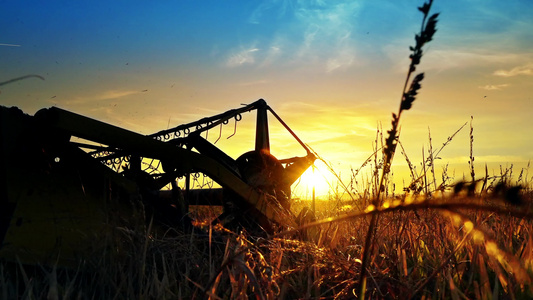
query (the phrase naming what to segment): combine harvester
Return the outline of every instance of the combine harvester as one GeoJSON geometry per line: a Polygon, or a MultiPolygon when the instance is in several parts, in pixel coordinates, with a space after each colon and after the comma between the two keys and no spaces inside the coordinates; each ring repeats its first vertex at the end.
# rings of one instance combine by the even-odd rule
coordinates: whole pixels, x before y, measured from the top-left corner
{"type": "Polygon", "coordinates": [[[252,104],[146,136],[55,107],[40,110],[33,116],[25,114],[18,108],[0,107],[0,258],[29,263],[56,263],[59,257],[60,263],[66,264],[96,253],[117,242],[116,231],[134,231],[152,223],[154,232],[186,232],[192,228],[191,220],[188,216],[190,205],[215,205],[223,207],[223,212],[213,222],[232,230],[246,229],[250,232],[268,234],[295,224],[294,214],[290,210],[291,186],[316,159],[314,154],[267,104],[261,99],[252,104]],[[226,124],[231,120],[240,121],[242,114],[253,110],[257,112],[255,150],[244,153],[235,160],[201,135],[206,131],[226,124]],[[269,111],[307,152],[306,156],[278,160],[270,152],[268,117],[269,111]],[[191,177],[202,172],[222,188],[191,189],[191,177]],[[177,187],[177,178],[185,178],[184,188],[177,187]]]}

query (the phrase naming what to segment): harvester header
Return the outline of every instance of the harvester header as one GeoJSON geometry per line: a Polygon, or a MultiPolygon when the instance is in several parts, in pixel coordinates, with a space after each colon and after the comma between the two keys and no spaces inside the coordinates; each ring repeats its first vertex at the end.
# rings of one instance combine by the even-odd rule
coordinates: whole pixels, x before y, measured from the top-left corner
{"type": "Polygon", "coordinates": [[[144,135],[56,107],[39,110],[33,117],[16,108],[0,107],[0,191],[0,209],[1,213],[0,234],[0,257],[43,262],[61,253],[61,257],[74,258],[104,247],[95,242],[95,237],[110,236],[115,228],[133,227],[153,222],[160,229],[190,230],[193,226],[189,214],[189,205],[217,205],[223,207],[222,213],[212,222],[233,230],[245,229],[256,234],[270,234],[279,229],[294,225],[294,215],[291,211],[291,186],[316,159],[314,154],[267,104],[262,98],[248,105],[148,135],[144,135]],[[240,121],[243,113],[257,111],[255,135],[255,149],[245,152],[235,160],[201,135],[208,130],[225,125],[231,120],[240,121]],[[306,151],[306,156],[277,159],[270,152],[268,113],[272,114],[306,151]],[[221,188],[197,189],[191,188],[191,178],[200,173],[206,175],[218,184],[221,188]],[[177,183],[178,178],[185,178],[185,186],[179,187],[177,183]]]}

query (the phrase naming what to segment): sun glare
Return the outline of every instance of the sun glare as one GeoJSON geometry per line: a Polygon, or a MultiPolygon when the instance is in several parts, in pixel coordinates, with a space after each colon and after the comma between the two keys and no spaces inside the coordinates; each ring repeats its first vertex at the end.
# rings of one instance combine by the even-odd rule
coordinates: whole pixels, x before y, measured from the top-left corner
{"type": "Polygon", "coordinates": [[[313,166],[304,172],[300,178],[293,186],[293,192],[295,196],[304,199],[312,199],[313,187],[315,190],[315,198],[324,198],[328,193],[330,189],[330,183],[332,179],[328,178],[326,168],[319,165],[320,166],[313,166]]]}

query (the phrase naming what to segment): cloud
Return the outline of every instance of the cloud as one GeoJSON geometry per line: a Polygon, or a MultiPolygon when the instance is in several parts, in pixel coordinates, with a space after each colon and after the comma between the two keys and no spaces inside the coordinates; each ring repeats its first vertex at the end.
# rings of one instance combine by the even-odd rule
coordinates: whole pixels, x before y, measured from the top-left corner
{"type": "Polygon", "coordinates": [[[249,86],[263,85],[269,83],[269,81],[264,79],[262,80],[251,81],[243,82],[239,83],[238,86],[246,87],[249,86]]]}
{"type": "MultiPolygon", "coordinates": [[[[423,58],[422,68],[426,71],[431,70],[435,70],[440,72],[455,69],[465,69],[473,67],[485,67],[492,64],[506,64],[515,63],[523,59],[523,55],[512,53],[498,52],[467,48],[461,48],[455,49],[443,46],[438,49],[426,49],[423,58]]],[[[394,70],[403,73],[405,70],[406,61],[408,64],[408,57],[409,53],[405,46],[412,43],[408,38],[401,38],[383,47],[384,51],[392,62],[395,62],[394,70]]]]}
{"type": "Polygon", "coordinates": [[[347,36],[339,40],[339,46],[334,56],[329,57],[326,64],[326,71],[329,73],[336,70],[341,69],[345,69],[353,65],[356,59],[355,52],[355,47],[350,44],[349,38],[350,34],[348,33],[345,35],[347,36]]]}
{"type": "Polygon", "coordinates": [[[491,85],[479,86],[479,88],[486,90],[501,90],[509,86],[509,84],[500,84],[496,85],[491,85]]]}
{"type": "Polygon", "coordinates": [[[291,1],[283,0],[269,0],[265,1],[262,1],[260,5],[254,10],[248,19],[248,22],[254,24],[261,24],[263,19],[268,19],[271,17],[267,15],[273,11],[277,12],[277,18],[281,17],[285,15],[287,11],[292,5],[291,1]]]}
{"type": "Polygon", "coordinates": [[[361,3],[345,0],[332,2],[318,1],[299,1],[271,0],[259,4],[249,17],[248,22],[255,24],[269,23],[269,28],[265,36],[254,36],[252,41],[247,44],[252,46],[238,46],[236,51],[230,52],[225,62],[227,67],[237,67],[247,65],[256,65],[260,67],[266,67],[276,64],[289,64],[293,67],[303,66],[306,70],[308,66],[321,68],[325,72],[331,72],[348,68],[356,62],[356,48],[357,42],[352,34],[354,27],[354,21],[361,8],[361,3]]]}
{"type": "Polygon", "coordinates": [[[303,41],[297,52],[302,61],[316,61],[324,64],[325,72],[330,72],[352,66],[355,61],[356,46],[356,42],[352,37],[355,15],[360,11],[360,4],[353,2],[340,2],[342,3],[323,5],[316,5],[312,7],[301,6],[296,13],[296,19],[302,29],[303,41]]]}
{"type": "Polygon", "coordinates": [[[503,77],[511,77],[515,76],[524,75],[530,76],[533,75],[533,63],[530,63],[523,66],[520,66],[513,68],[509,70],[505,70],[501,69],[494,72],[493,75],[503,77]]]}
{"type": "Polygon", "coordinates": [[[94,97],[95,100],[109,100],[116,99],[128,96],[135,94],[141,93],[144,91],[136,90],[110,90],[102,93],[94,97]]]}
{"type": "Polygon", "coordinates": [[[282,42],[276,41],[270,46],[266,52],[266,55],[263,60],[261,64],[262,67],[270,65],[277,61],[281,56],[283,53],[283,49],[282,42]]]}
{"type": "Polygon", "coordinates": [[[325,105],[322,103],[314,103],[294,101],[288,101],[280,105],[278,113],[281,115],[291,116],[291,120],[285,120],[288,122],[293,123],[300,129],[297,131],[307,134],[314,139],[329,139],[341,133],[351,132],[355,134],[354,130],[357,131],[357,136],[367,136],[374,135],[376,130],[375,117],[369,114],[364,107],[359,106],[355,103],[348,104],[332,103],[325,105]]]}
{"type": "Polygon", "coordinates": [[[254,64],[256,60],[255,55],[261,50],[258,48],[253,46],[248,48],[239,50],[238,52],[231,55],[230,56],[226,63],[227,66],[231,67],[235,67],[240,66],[246,64],[254,64]]]}
{"type": "Polygon", "coordinates": [[[146,92],[146,90],[107,90],[109,91],[104,91],[98,94],[82,96],[75,96],[69,99],[72,100],[57,100],[54,96],[53,100],[48,101],[56,105],[58,104],[67,105],[81,105],[89,103],[93,103],[99,101],[114,100],[141,93],[146,92]]]}

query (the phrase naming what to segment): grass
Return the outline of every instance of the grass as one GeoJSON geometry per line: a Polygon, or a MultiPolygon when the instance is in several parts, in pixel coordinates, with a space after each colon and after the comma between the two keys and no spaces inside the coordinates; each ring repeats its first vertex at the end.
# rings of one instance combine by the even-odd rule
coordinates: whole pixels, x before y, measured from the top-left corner
{"type": "MultiPolygon", "coordinates": [[[[423,149],[422,170],[416,170],[400,142],[400,116],[412,107],[424,75],[416,75],[411,79],[422,56],[422,46],[430,41],[436,30],[436,15],[429,15],[432,0],[419,8],[424,17],[412,54],[398,113],[394,114],[391,125],[386,137],[378,130],[373,152],[360,168],[353,170],[349,190],[350,200],[334,191],[330,200],[317,201],[316,216],[305,219],[299,228],[291,228],[266,238],[253,237],[244,232],[236,233],[207,225],[217,212],[205,207],[194,210],[191,215],[198,227],[191,232],[168,232],[163,235],[153,230],[151,224],[135,229],[116,228],[114,235],[120,246],[114,243],[97,255],[81,259],[77,267],[65,268],[58,265],[44,266],[29,266],[14,262],[0,262],[0,298],[5,299],[249,299],[345,299],[356,298],[389,299],[528,299],[533,297],[533,180],[526,167],[515,179],[511,168],[501,170],[499,175],[489,176],[485,166],[485,176],[479,176],[474,166],[474,129],[470,121],[470,140],[469,179],[455,182],[445,166],[439,179],[435,171],[435,162],[442,150],[466,124],[462,125],[439,149],[434,149],[430,133],[428,150],[423,149]],[[411,174],[405,189],[398,192],[390,179],[392,161],[398,146],[411,174]],[[366,176],[363,170],[370,167],[371,171],[366,176]]],[[[293,203],[293,211],[299,212],[309,205],[305,200],[293,203]]]]}
{"type": "Polygon", "coordinates": [[[301,238],[301,230],[283,232],[267,239],[257,239],[242,233],[238,234],[225,231],[220,228],[212,228],[187,234],[177,232],[170,237],[157,237],[148,226],[144,232],[120,232],[123,246],[120,258],[106,253],[81,261],[77,268],[62,268],[58,266],[27,266],[15,263],[1,263],[0,268],[0,296],[5,299],[68,299],[72,298],[85,299],[203,299],[209,297],[213,299],[344,299],[354,297],[360,284],[361,258],[369,219],[373,215],[380,215],[380,222],[376,225],[374,243],[367,268],[368,280],[366,291],[366,298],[463,299],[525,299],[533,296],[531,273],[533,269],[532,194],[531,186],[521,191],[523,203],[519,208],[505,200],[505,192],[494,186],[470,195],[467,187],[447,196],[429,198],[425,195],[411,193],[385,201],[382,207],[347,213],[339,211],[338,203],[356,205],[350,201],[318,201],[317,208],[320,221],[310,226],[305,239],[301,238]]]}

